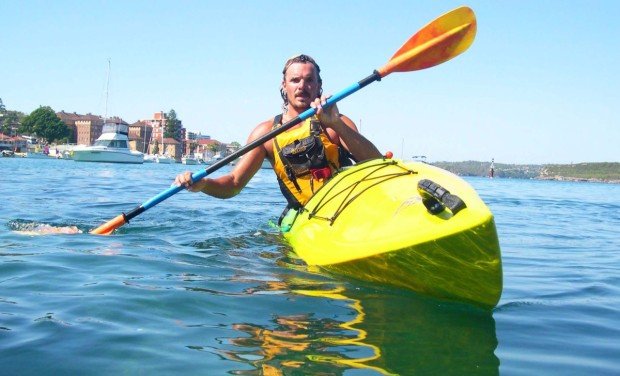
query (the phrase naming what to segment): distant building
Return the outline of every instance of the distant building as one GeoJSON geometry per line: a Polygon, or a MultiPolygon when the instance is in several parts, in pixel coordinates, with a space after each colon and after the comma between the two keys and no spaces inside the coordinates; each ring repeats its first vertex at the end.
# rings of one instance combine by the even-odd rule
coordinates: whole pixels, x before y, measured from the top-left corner
{"type": "Polygon", "coordinates": [[[180,161],[182,157],[183,153],[182,147],[182,143],[172,138],[164,138],[162,143],[158,145],[159,149],[159,154],[165,154],[174,157],[175,160],[180,161]]]}
{"type": "Polygon", "coordinates": [[[80,120],[81,115],[74,112],[72,113],[68,113],[64,111],[57,112],[56,114],[67,127],[72,130],[72,135],[70,140],[69,138],[69,143],[77,143],[77,130],[76,121],[80,120]]]}
{"type": "Polygon", "coordinates": [[[149,154],[154,154],[155,143],[157,144],[159,150],[158,154],[163,154],[167,153],[178,161],[180,161],[185,149],[186,130],[182,125],[182,123],[179,119],[176,132],[179,136],[179,139],[169,138],[164,138],[164,130],[167,118],[167,114],[162,111],[154,113],[152,119],[142,119],[141,122],[145,122],[151,125],[152,129],[152,136],[149,145],[149,154]]]}
{"type": "Polygon", "coordinates": [[[89,113],[85,115],[81,115],[74,112],[73,113],[69,113],[62,111],[55,114],[72,130],[72,139],[68,140],[71,143],[90,146],[102,134],[103,118],[100,116],[89,113]]]}
{"type": "Polygon", "coordinates": [[[13,151],[14,147],[14,144],[13,137],[9,136],[10,135],[5,135],[2,133],[0,133],[0,151],[9,150],[13,151]]]}
{"type": "Polygon", "coordinates": [[[209,147],[214,148],[210,145],[217,145],[218,149],[222,149],[216,152],[221,154],[225,152],[225,148],[220,145],[225,145],[216,140],[212,140],[210,135],[202,135],[199,131],[198,133],[187,131],[187,137],[185,143],[184,154],[188,155],[192,154],[200,158],[207,159],[217,153],[210,152],[209,147]]]}
{"type": "Polygon", "coordinates": [[[194,151],[194,155],[198,156],[203,159],[208,160],[212,158],[216,155],[224,156],[227,155],[227,145],[216,140],[208,138],[210,139],[200,139],[196,141],[196,147],[194,151]]]}
{"type": "Polygon", "coordinates": [[[149,149],[149,144],[153,136],[153,128],[149,122],[145,121],[139,121],[129,125],[129,133],[128,137],[129,139],[130,148],[144,153],[148,153],[149,149]]]}
{"type": "Polygon", "coordinates": [[[101,137],[104,122],[102,117],[90,114],[86,114],[80,119],[75,121],[76,130],[75,135],[75,143],[88,146],[93,144],[100,135],[101,137]]]}
{"type": "Polygon", "coordinates": [[[7,151],[22,152],[27,152],[28,140],[20,136],[14,136],[14,137],[6,135],[0,133],[0,151],[9,150],[7,151]]]}
{"type": "Polygon", "coordinates": [[[194,141],[198,139],[198,134],[195,134],[197,133],[191,131],[187,131],[186,134],[186,139],[194,141]]]}

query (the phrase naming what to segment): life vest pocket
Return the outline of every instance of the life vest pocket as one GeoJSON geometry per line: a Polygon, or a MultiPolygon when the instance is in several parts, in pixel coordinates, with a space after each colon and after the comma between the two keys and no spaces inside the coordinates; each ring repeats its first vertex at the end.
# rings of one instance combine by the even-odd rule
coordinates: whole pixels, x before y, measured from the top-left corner
{"type": "Polygon", "coordinates": [[[320,169],[329,168],[329,164],[326,155],[324,145],[318,137],[311,135],[300,140],[296,140],[281,149],[281,156],[284,162],[290,169],[290,170],[295,177],[299,177],[320,169]]]}

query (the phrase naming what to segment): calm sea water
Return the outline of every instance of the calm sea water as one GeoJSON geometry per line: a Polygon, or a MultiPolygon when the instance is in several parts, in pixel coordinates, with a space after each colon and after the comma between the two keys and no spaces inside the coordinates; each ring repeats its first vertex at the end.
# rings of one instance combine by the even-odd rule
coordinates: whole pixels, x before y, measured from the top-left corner
{"type": "Polygon", "coordinates": [[[216,200],[200,194],[180,193],[139,216],[112,236],[92,236],[86,232],[167,188],[176,174],[188,166],[148,164],[133,166],[66,161],[0,158],[0,373],[4,375],[63,374],[121,374],[354,375],[400,374],[405,375],[620,375],[620,185],[468,178],[495,214],[503,253],[504,290],[499,306],[487,313],[464,304],[442,302],[408,292],[370,285],[310,271],[295,257],[269,221],[276,220],[284,204],[271,171],[261,170],[241,195],[229,200],[216,200]],[[77,225],[85,234],[32,236],[14,232],[41,224],[57,226],[77,225]]]}

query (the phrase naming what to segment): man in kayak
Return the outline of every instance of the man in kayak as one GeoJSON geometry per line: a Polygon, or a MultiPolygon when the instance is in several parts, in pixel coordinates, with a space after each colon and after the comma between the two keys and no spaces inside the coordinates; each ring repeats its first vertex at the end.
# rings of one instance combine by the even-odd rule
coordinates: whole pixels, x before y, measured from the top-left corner
{"type": "Polygon", "coordinates": [[[336,104],[323,109],[328,97],[322,94],[322,83],[319,66],[311,57],[301,54],[288,59],[283,70],[283,78],[280,90],[283,101],[283,113],[261,123],[250,133],[247,143],[251,142],[294,118],[311,107],[316,108],[316,115],[269,140],[245,154],[230,173],[216,178],[204,178],[194,183],[191,178],[192,173],[187,171],[178,175],[175,180],[175,185],[184,186],[192,192],[201,192],[217,198],[230,198],[239,193],[261,167],[262,162],[266,157],[270,162],[278,178],[281,191],[288,201],[288,207],[298,208],[304,205],[314,193],[338,168],[350,162],[349,158],[360,161],[381,157],[381,153],[372,143],[359,133],[354,123],[347,117],[339,113],[336,104]]]}

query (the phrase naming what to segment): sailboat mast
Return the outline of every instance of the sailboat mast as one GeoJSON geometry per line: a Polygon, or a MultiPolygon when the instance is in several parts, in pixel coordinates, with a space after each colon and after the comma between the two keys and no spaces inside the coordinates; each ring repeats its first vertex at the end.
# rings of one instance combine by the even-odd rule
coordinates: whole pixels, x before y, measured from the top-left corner
{"type": "Polygon", "coordinates": [[[163,114],[162,113],[161,127],[161,146],[162,150],[161,155],[165,155],[164,137],[164,126],[165,122],[163,114]]]}
{"type": "Polygon", "coordinates": [[[108,111],[108,100],[109,86],[110,74],[111,64],[111,60],[112,59],[108,58],[108,62],[107,77],[106,81],[105,100],[104,124],[107,119],[108,111]]]}

